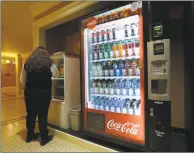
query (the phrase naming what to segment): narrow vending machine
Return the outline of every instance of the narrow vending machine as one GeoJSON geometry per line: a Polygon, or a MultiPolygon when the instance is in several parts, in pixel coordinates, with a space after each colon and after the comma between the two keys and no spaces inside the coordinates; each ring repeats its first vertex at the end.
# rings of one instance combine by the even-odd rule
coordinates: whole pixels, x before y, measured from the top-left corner
{"type": "Polygon", "coordinates": [[[84,121],[83,128],[84,131],[97,136],[117,142],[122,142],[137,145],[141,147],[145,147],[145,114],[144,69],[144,50],[143,29],[142,2],[135,2],[130,4],[95,15],[87,18],[81,22],[81,34],[82,38],[81,43],[81,51],[82,59],[81,57],[82,79],[82,99],[83,121],[84,121]]]}
{"type": "Polygon", "coordinates": [[[170,73],[171,75],[170,66],[170,39],[163,39],[163,25],[164,24],[160,23],[158,24],[153,26],[153,41],[148,42],[147,48],[148,54],[148,103],[147,103],[149,110],[148,120],[149,132],[148,130],[149,136],[149,149],[150,149],[154,151],[171,151],[171,80],[170,73]]]}

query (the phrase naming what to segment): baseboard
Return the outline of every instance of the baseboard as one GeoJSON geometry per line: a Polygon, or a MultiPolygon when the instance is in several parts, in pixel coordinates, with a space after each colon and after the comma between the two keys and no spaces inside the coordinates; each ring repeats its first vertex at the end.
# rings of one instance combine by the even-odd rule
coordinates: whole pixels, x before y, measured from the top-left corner
{"type": "Polygon", "coordinates": [[[84,149],[85,149],[91,152],[118,152],[109,148],[104,147],[97,144],[95,144],[86,140],[82,139],[66,133],[60,131],[53,128],[49,127],[50,132],[55,136],[57,136],[57,137],[69,142],[81,147],[84,149]]]}
{"type": "Polygon", "coordinates": [[[171,127],[172,133],[176,133],[185,135],[186,132],[185,129],[181,128],[173,127],[171,127]]]}

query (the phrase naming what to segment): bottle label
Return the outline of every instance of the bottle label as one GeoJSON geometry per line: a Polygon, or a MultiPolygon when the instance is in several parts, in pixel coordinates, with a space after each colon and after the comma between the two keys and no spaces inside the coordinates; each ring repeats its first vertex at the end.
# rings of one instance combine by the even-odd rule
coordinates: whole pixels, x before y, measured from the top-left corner
{"type": "Polygon", "coordinates": [[[94,90],[92,87],[91,90],[90,90],[93,95],[94,90]]]}
{"type": "Polygon", "coordinates": [[[122,50],[122,57],[125,57],[126,53],[126,51],[124,50],[122,50]]]}
{"type": "Polygon", "coordinates": [[[127,109],[125,108],[123,108],[122,111],[123,114],[126,114],[127,113],[127,109]]]}
{"type": "Polygon", "coordinates": [[[136,87],[136,92],[135,90],[136,96],[140,96],[140,89],[137,89],[136,87]]]}
{"type": "Polygon", "coordinates": [[[98,90],[99,89],[95,88],[95,94],[98,94],[98,90]]]}
{"type": "Polygon", "coordinates": [[[108,57],[108,52],[106,52],[104,54],[106,60],[108,57]]]}
{"type": "Polygon", "coordinates": [[[114,89],[112,87],[110,90],[110,94],[113,95],[114,93],[114,89]]]}
{"type": "Polygon", "coordinates": [[[127,93],[126,89],[123,89],[122,92],[123,95],[125,96],[127,93]]]}
{"type": "Polygon", "coordinates": [[[107,32],[104,32],[104,41],[107,41],[108,39],[108,37],[107,32]]]}
{"type": "Polygon", "coordinates": [[[100,109],[100,110],[104,110],[103,106],[101,104],[100,109]]]}
{"type": "Polygon", "coordinates": [[[137,48],[136,46],[135,51],[136,56],[140,56],[140,54],[139,50],[140,50],[138,46],[137,48]]]}
{"type": "Polygon", "coordinates": [[[94,57],[94,59],[97,60],[97,54],[95,52],[94,57]]]}
{"type": "Polygon", "coordinates": [[[131,107],[129,110],[129,114],[133,115],[131,114],[133,114],[133,109],[131,107]]]}
{"type": "Polygon", "coordinates": [[[116,50],[116,55],[115,53],[116,57],[119,57],[119,52],[120,51],[116,50]]]}
{"type": "Polygon", "coordinates": [[[132,96],[133,95],[133,91],[130,87],[129,91],[129,95],[132,96]]]}
{"type": "Polygon", "coordinates": [[[118,68],[116,71],[116,76],[120,76],[120,72],[118,68]]]}
{"type": "Polygon", "coordinates": [[[119,95],[120,95],[120,89],[116,89],[116,94],[119,95]]]}
{"type": "Polygon", "coordinates": [[[136,70],[136,75],[139,76],[140,76],[140,69],[138,67],[136,70]]]}
{"type": "Polygon", "coordinates": [[[105,90],[105,94],[108,94],[109,93],[109,89],[107,87],[105,90]]]}
{"type": "Polygon", "coordinates": [[[97,73],[98,75],[97,71],[94,71],[94,77],[97,77],[97,73]]]}
{"type": "Polygon", "coordinates": [[[110,70],[110,75],[113,76],[114,76],[114,70],[110,70]]]}
{"type": "Polygon", "coordinates": [[[131,72],[133,72],[131,68],[127,70],[129,71],[128,72],[129,74],[127,75],[132,76],[133,73],[131,72]]]}
{"type": "Polygon", "coordinates": [[[133,49],[129,48],[127,50],[128,55],[131,56],[132,54],[132,50],[133,49]]]}
{"type": "Polygon", "coordinates": [[[105,110],[108,111],[109,111],[109,107],[107,106],[105,106],[105,110]]]}
{"type": "Polygon", "coordinates": [[[120,113],[120,108],[118,106],[116,109],[117,113],[120,113]]]}
{"type": "Polygon", "coordinates": [[[112,105],[111,110],[112,113],[113,111],[114,113],[115,109],[112,105]]]}
{"type": "Polygon", "coordinates": [[[113,53],[114,52],[110,51],[110,58],[113,58],[113,53]]]}
{"type": "Polygon", "coordinates": [[[100,88],[100,94],[103,94],[104,93],[104,89],[102,88],[100,88]]]}
{"type": "Polygon", "coordinates": [[[93,56],[94,55],[90,54],[90,60],[93,60],[93,56]]]}
{"type": "Polygon", "coordinates": [[[99,58],[102,59],[103,59],[103,57],[102,53],[99,53],[99,58]]]}
{"type": "Polygon", "coordinates": [[[105,76],[108,76],[108,70],[105,70],[105,76]]]}
{"type": "Polygon", "coordinates": [[[126,70],[124,69],[122,69],[122,76],[126,76],[126,70]]]}

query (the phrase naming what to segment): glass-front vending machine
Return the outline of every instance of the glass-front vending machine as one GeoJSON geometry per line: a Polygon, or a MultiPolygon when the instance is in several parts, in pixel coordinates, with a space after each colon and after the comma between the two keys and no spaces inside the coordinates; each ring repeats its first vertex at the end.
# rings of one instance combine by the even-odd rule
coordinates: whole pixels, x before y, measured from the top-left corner
{"type": "Polygon", "coordinates": [[[132,144],[143,146],[145,145],[145,111],[144,104],[145,106],[144,83],[144,52],[143,29],[142,2],[135,2],[130,4],[89,17],[82,21],[81,32],[82,39],[81,47],[82,61],[81,65],[82,71],[82,102],[83,118],[84,122],[83,126],[83,130],[87,132],[92,133],[95,135],[120,141],[128,142],[132,144]]]}

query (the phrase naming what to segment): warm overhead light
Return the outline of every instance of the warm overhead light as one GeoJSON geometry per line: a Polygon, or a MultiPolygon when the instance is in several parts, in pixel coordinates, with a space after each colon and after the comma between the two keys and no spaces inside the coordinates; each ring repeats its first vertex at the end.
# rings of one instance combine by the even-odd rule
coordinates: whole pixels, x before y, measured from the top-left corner
{"type": "Polygon", "coordinates": [[[1,52],[1,56],[8,57],[14,57],[15,59],[16,56],[17,55],[13,53],[1,52]]]}
{"type": "Polygon", "coordinates": [[[7,65],[8,64],[11,62],[8,60],[5,61],[7,65]]]}

